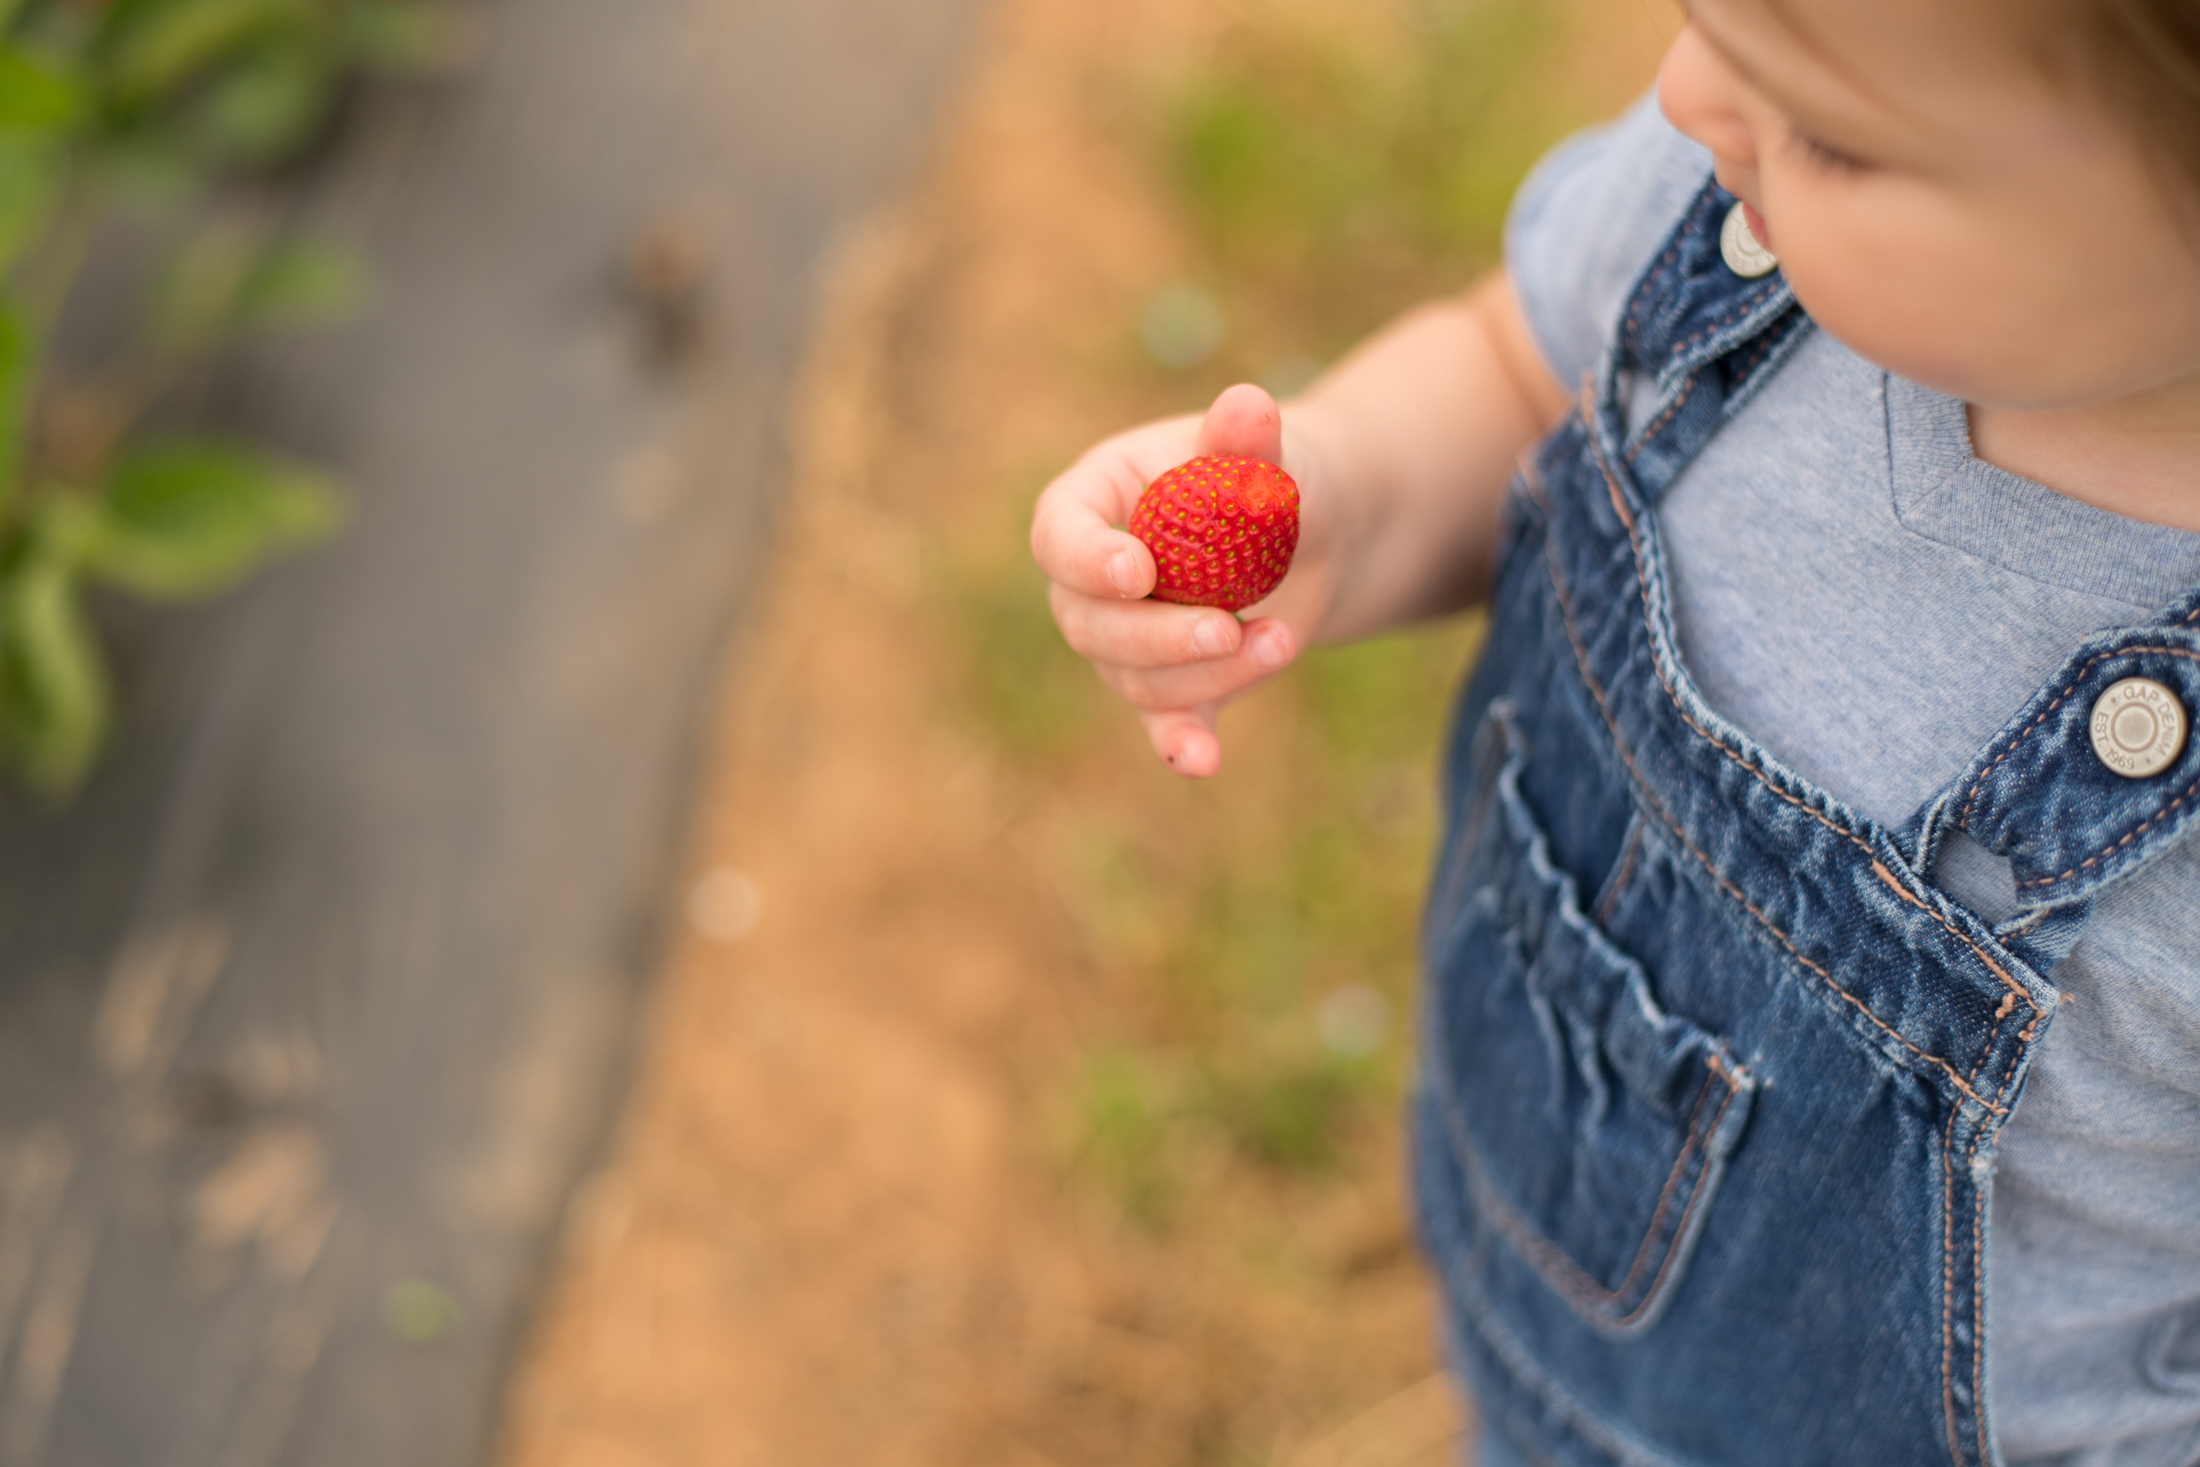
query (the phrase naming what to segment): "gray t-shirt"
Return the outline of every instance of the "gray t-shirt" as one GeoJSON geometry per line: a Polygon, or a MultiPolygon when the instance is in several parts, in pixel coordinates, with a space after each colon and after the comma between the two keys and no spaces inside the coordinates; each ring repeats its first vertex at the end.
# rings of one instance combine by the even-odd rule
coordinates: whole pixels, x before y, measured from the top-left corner
{"type": "MultiPolygon", "coordinates": [[[[2200,536],[2104,513],[1980,461],[1971,451],[1964,405],[1879,370],[1819,331],[1667,491],[1661,506],[1680,648],[1706,700],[1800,773],[1883,822],[1899,825],[1948,784],[2089,633],[2145,621],[2200,580],[2200,536]]],[[[2022,1100],[2003,1132],[1993,1200],[1988,1282],[1990,1407],[2007,1461],[2027,1467],[2191,1467],[2200,1461],[2200,839],[2191,841],[2103,896],[2087,934],[2051,977],[2070,998],[2043,1041],[2022,1100]]],[[[1506,260],[1532,332],[1562,383],[1599,367],[1628,291],[1709,175],[1709,155],[1670,128],[1647,99],[1613,126],[1575,140],[1547,158],[1514,202],[1506,260]]],[[[1949,893],[1994,920],[2014,909],[2007,863],[1958,837],[1937,876],[1949,893]]]]}

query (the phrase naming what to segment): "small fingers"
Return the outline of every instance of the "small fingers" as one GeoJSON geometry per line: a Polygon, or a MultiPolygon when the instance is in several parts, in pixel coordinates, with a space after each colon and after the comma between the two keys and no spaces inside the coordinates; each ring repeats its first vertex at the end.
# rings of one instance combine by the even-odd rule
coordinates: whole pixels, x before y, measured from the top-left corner
{"type": "Polygon", "coordinates": [[[1219,770],[1222,755],[1215,731],[1215,709],[1212,704],[1201,707],[1142,713],[1140,717],[1155,753],[1176,773],[1191,778],[1212,778],[1219,770]]]}
{"type": "Polygon", "coordinates": [[[1088,596],[1134,599],[1150,594],[1157,576],[1151,553],[1143,543],[1116,526],[1127,522],[1150,477],[1187,455],[1197,426],[1189,419],[1154,424],[1096,447],[1047,486],[1034,507],[1031,541],[1033,557],[1051,580],[1088,596]]]}
{"type": "Polygon", "coordinates": [[[1194,708],[1203,704],[1217,704],[1244,691],[1288,665],[1296,654],[1296,640],[1289,628],[1276,620],[1265,620],[1245,626],[1238,651],[1230,655],[1182,665],[1145,668],[1098,663],[1101,675],[1113,690],[1139,708],[1152,712],[1194,708]]]}
{"type": "Polygon", "coordinates": [[[1265,389],[1247,383],[1228,388],[1212,402],[1202,421],[1197,444],[1198,454],[1229,454],[1255,458],[1280,465],[1282,461],[1282,413],[1275,400],[1265,389]]]}
{"type": "Polygon", "coordinates": [[[1134,600],[1150,594],[1158,574],[1150,550],[1135,537],[1110,525],[1098,512],[1070,498],[1042,497],[1034,517],[1031,544],[1033,557],[1051,582],[1088,597],[1134,600]]]}
{"type": "Polygon", "coordinates": [[[1184,665],[1226,656],[1240,650],[1244,631],[1235,618],[1223,611],[1144,600],[1132,602],[1106,600],[1079,595],[1057,584],[1049,590],[1053,614],[1071,648],[1096,662],[1130,668],[1154,668],[1184,665]]]}

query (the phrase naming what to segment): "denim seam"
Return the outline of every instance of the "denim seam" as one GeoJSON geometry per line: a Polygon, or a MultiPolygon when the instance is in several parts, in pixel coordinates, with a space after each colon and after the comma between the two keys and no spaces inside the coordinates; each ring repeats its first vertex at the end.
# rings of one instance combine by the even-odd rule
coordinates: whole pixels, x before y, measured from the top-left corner
{"type": "MultiPolygon", "coordinates": [[[[2081,666],[2055,698],[2036,718],[2013,738],[2007,748],[1980,774],[1966,803],[1959,827],[1969,832],[1976,805],[1985,792],[1986,783],[2005,760],[2009,757],[2077,691],[2093,668],[2101,663],[2118,657],[2141,654],[2160,654],[2200,661],[2200,655],[2183,648],[2151,646],[2131,646],[2096,655],[2081,666]]],[[[2186,621],[2200,620],[2200,611],[2186,621]]]]}
{"type": "Polygon", "coordinates": [[[1738,389],[1749,383],[1752,376],[1779,344],[1780,338],[1776,331],[1768,330],[1758,338],[1750,357],[1742,363],[1734,378],[1738,389]]]}
{"type": "Polygon", "coordinates": [[[1653,1447],[1631,1441],[1551,1378],[1527,1347],[1499,1319],[1487,1295],[1466,1270],[1476,1266],[1473,1255],[1480,1251],[1479,1243],[1464,1256],[1458,1246],[1447,1247],[1440,1262],[1483,1346],[1510,1370],[1514,1381],[1556,1419],[1563,1429],[1613,1461],[1626,1464],[1671,1464],[1675,1461],[1653,1447]]]}
{"type": "Polygon", "coordinates": [[[1942,1364],[1944,1420],[1952,1467],[1964,1467],[1956,1430],[1955,1404],[1953,1397],[1953,1237],[1954,1174],[1952,1164],[1954,1127],[1960,1113],[1952,1109],[1943,1136],[1944,1195],[1943,1200],[1943,1359],[1942,1364]]]}
{"type": "Polygon", "coordinates": [[[2170,816],[2185,804],[2196,792],[2200,792],[2200,778],[2196,778],[2176,795],[2171,801],[2153,816],[2127,833],[2112,845],[2105,847],[2081,863],[2056,876],[2034,878],[2017,884],[2019,889],[2048,885],[2068,878],[2092,866],[2127,846],[2149,829],[2170,816]]]}
{"type": "MultiPolygon", "coordinates": [[[[2103,662],[2130,655],[2164,655],[2200,662],[2200,655],[2186,648],[2142,645],[2122,648],[2096,655],[2084,664],[2050,704],[2010,742],[2009,746],[1981,773],[1966,803],[1960,827],[1969,832],[1972,814],[1992,774],[2077,691],[2093,668],[2103,662]]],[[[2181,807],[2200,787],[2200,778],[2182,789],[2167,805],[2113,843],[2100,849],[2091,857],[2054,876],[2035,877],[2015,884],[2020,889],[2049,885],[2073,877],[2126,846],[2181,807]]],[[[2196,611],[2186,622],[2200,621],[2200,611],[2196,611]]]]}
{"type": "MultiPolygon", "coordinates": [[[[1733,763],[1753,776],[1769,792],[1847,839],[1871,861],[1873,872],[1894,891],[1944,928],[1947,933],[1965,945],[1998,978],[2013,998],[2031,1005],[2036,1020],[2043,1012],[2007,971],[1949,919],[1908,889],[1879,859],[1867,840],[1835,819],[1777,785],[1763,770],[1749,761],[1691,718],[1663,667],[1653,655],[1652,664],[1661,686],[1684,724],[1733,763]]],[[[1646,629],[1650,616],[1642,550],[1632,515],[1624,510],[1624,497],[1592,433],[1589,445],[1613,502],[1626,523],[1638,568],[1638,590],[1641,594],[1646,629]]],[[[1576,655],[1587,677],[1585,650],[1575,636],[1576,655]]],[[[1559,574],[1553,558],[1552,573],[1555,583],[1559,574]]],[[[1564,594],[1561,588],[1562,611],[1566,609],[1564,594]]],[[[2007,1004],[1997,1018],[2006,1018],[2007,1004]]],[[[1607,724],[1612,722],[1607,710],[1607,724]]],[[[1568,610],[1570,636],[1572,628],[1568,610]]],[[[1618,729],[1613,725],[1615,740],[1618,729]]]]}
{"type": "Polygon", "coordinates": [[[1636,438],[1634,445],[1624,455],[1625,461],[1632,464],[1640,453],[1649,446],[1652,439],[1664,428],[1686,403],[1693,394],[1701,380],[1698,374],[1692,373],[1681,391],[1668,405],[1658,418],[1644,428],[1636,438]]]}
{"type": "Polygon", "coordinates": [[[1679,249],[1677,244],[1671,244],[1645,277],[1630,304],[1627,316],[1627,334],[1631,334],[1641,324],[1643,312],[1654,297],[1663,294],[1663,281],[1678,261],[1679,249]]]}
{"type": "Polygon", "coordinates": [[[1615,748],[1651,808],[1718,885],[1776,939],[1787,953],[1890,1037],[1922,1059],[1940,1068],[1964,1095],[1997,1114],[2006,1114],[2005,1108],[1982,1097],[1948,1061],[1919,1047],[1892,1027],[1859,998],[1834,980],[1828,968],[1803,954],[1788,935],[1716,868],[1707,855],[1694,845],[1674,819],[1656,799],[1621,736],[1601,685],[1592,673],[1556,563],[1555,548],[1547,537],[1546,542],[1553,585],[1578,668],[1612,735],[1615,748]]]}
{"type": "MultiPolygon", "coordinates": [[[[1699,1092],[1687,1133],[1630,1271],[1617,1290],[1607,1289],[1572,1258],[1513,1209],[1483,1176],[1479,1189],[1491,1220],[1531,1262],[1535,1272],[1579,1310],[1599,1317],[1615,1328],[1629,1327],[1658,1301],[1663,1284],[1681,1251],[1678,1244],[1703,1199],[1703,1188],[1713,1171],[1707,1137],[1717,1132],[1741,1087],[1716,1054],[1707,1057],[1708,1074],[1699,1092]],[[1680,1222],[1642,1299],[1624,1313],[1614,1312],[1649,1259],[1674,1190],[1692,1155],[1704,1158],[1680,1222]],[[1727,1088],[1720,1106],[1707,1127],[1696,1126],[1715,1077],[1727,1088]]],[[[1448,1132],[1464,1166],[1474,1176],[1483,1173],[1478,1154],[1458,1123],[1456,1097],[1451,1094],[1448,1069],[1443,1072],[1448,1132]]]]}
{"type": "Polygon", "coordinates": [[[1983,1231],[1985,1199],[1977,1194],[1976,1163],[1978,1152],[1987,1132],[1982,1125],[1973,1138],[1967,1154],[1967,1173],[1972,1178],[1973,1290],[1974,1332],[1971,1346],[1973,1385],[1972,1409],[1979,1448],[1980,1467],[1991,1467],[1992,1458],[1988,1449],[1988,1417],[1984,1395],[1983,1363],[1986,1346],[1984,1312],[1984,1248],[1983,1231]]]}
{"type": "MultiPolygon", "coordinates": [[[[1709,1146],[1701,1138],[1716,1132],[1738,1088],[1715,1053],[1707,1056],[1707,1066],[1728,1089],[1718,1112],[1707,1131],[1697,1129],[1704,1104],[1710,1093],[1710,1076],[1700,1089],[1688,1123],[1687,1139],[1661,1192],[1641,1246],[1627,1276],[1613,1293],[1614,1301],[1625,1297],[1645,1263],[1666,1214],[1690,1152],[1701,1147],[1705,1161],[1683,1215],[1683,1223],[1695,1206],[1694,1198],[1710,1170],[1709,1146]]],[[[1668,1246],[1658,1272],[1643,1300],[1629,1316],[1639,1315],[1656,1294],[1678,1246],[1668,1246]]],[[[1675,1232],[1675,1245],[1682,1233],[1675,1232]]]]}
{"type": "Polygon", "coordinates": [[[1669,359],[1682,356],[1695,346],[1746,319],[1774,297],[1771,292],[1755,293],[1754,299],[1747,295],[1733,307],[1707,323],[1690,336],[1674,344],[1668,351],[1669,359]]]}
{"type": "Polygon", "coordinates": [[[1631,879],[1640,856],[1643,840],[1643,826],[1638,816],[1631,824],[1629,836],[1622,854],[1621,862],[1596,910],[1594,922],[1601,929],[1607,926],[1611,915],[1631,879]]]}

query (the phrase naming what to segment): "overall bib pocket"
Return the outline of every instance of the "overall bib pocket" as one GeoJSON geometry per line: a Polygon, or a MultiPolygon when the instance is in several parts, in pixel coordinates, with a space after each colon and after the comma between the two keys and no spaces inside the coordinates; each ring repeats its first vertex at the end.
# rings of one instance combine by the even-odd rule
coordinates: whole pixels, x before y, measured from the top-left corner
{"type": "Polygon", "coordinates": [[[1678,1288],[1729,1158],[1745,1129],[1756,1083],[1721,1038],[1661,1008],[1643,967],[1613,944],[1584,914],[1576,879],[1553,864],[1549,842],[1521,787],[1529,755],[1505,703],[1498,703],[1480,733],[1476,773],[1432,911],[1426,1078],[1441,1106],[1448,1141],[1466,1177],[1474,1209],[1516,1256],[1601,1334],[1622,1338],[1649,1330],[1678,1288]]]}

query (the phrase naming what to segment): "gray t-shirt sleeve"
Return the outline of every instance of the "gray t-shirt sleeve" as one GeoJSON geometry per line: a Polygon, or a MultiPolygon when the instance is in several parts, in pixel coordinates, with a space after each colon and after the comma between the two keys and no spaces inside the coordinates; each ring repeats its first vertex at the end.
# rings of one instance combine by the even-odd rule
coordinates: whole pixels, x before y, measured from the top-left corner
{"type": "Polygon", "coordinates": [[[1615,122],[1578,135],[1559,146],[1536,167],[1515,198],[1505,228],[1506,264],[1531,332],[1557,379],[1570,389],[1600,364],[1630,290],[1710,174],[1709,152],[1674,130],[1659,111],[1654,96],[1645,96],[1615,122]]]}

